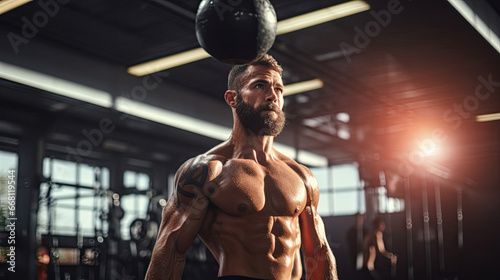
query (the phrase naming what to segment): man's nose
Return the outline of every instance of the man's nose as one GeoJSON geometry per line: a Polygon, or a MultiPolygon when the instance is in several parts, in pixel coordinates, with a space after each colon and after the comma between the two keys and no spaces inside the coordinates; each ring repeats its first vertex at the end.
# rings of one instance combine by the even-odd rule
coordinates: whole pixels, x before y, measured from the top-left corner
{"type": "Polygon", "coordinates": [[[267,101],[271,103],[277,103],[278,99],[278,93],[273,89],[269,89],[266,97],[266,101],[267,101]]]}

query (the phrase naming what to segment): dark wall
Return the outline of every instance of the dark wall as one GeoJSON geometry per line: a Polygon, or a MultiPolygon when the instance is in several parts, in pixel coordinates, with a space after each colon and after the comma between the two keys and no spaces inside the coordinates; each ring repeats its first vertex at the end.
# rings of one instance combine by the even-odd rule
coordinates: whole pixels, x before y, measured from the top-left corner
{"type": "MultiPolygon", "coordinates": [[[[499,189],[464,187],[460,192],[457,188],[448,186],[440,186],[439,190],[442,212],[442,237],[441,239],[436,210],[436,187],[432,184],[427,186],[427,196],[420,185],[415,184],[411,189],[411,201],[406,201],[407,210],[399,213],[383,214],[387,223],[387,227],[384,237],[387,250],[398,255],[397,274],[397,279],[499,279],[500,272],[497,268],[499,259],[500,245],[498,238],[500,234],[500,193],[499,189]],[[462,200],[463,230],[463,244],[460,240],[461,228],[458,217],[460,202],[460,195],[462,200]],[[428,216],[428,232],[424,221],[425,197],[427,197],[428,216]],[[411,216],[411,229],[407,228],[407,214],[411,216]],[[406,211],[411,208],[411,215],[406,211]]],[[[330,245],[336,257],[338,268],[339,278],[343,280],[360,279],[360,275],[355,266],[355,233],[355,215],[350,216],[325,217],[324,221],[330,245]]],[[[365,220],[363,232],[371,230],[370,222],[365,220]]]]}

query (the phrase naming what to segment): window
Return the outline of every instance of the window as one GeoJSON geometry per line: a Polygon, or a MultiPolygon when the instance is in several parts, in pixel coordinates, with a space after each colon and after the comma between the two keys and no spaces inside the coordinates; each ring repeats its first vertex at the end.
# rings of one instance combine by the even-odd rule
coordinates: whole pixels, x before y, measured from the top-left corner
{"type": "Polygon", "coordinates": [[[361,183],[359,179],[358,168],[355,164],[344,164],[346,165],[341,165],[324,168],[315,168],[311,169],[318,182],[320,191],[320,199],[318,207],[318,213],[323,216],[344,215],[349,215],[357,213],[364,213],[365,209],[364,192],[361,183]]]}
{"type": "Polygon", "coordinates": [[[38,231],[42,234],[46,234],[50,232],[52,234],[69,235],[95,236],[96,232],[100,232],[105,236],[108,231],[108,225],[106,220],[102,219],[109,211],[109,203],[108,199],[105,195],[105,190],[109,189],[109,170],[106,168],[56,159],[46,158],[43,161],[43,176],[49,180],[41,184],[40,189],[40,205],[38,215],[38,231]]]}
{"type": "Polygon", "coordinates": [[[380,187],[376,189],[378,194],[379,212],[382,213],[391,213],[404,211],[404,201],[403,199],[388,197],[387,194],[387,189],[384,187],[380,187]]]}
{"type": "Polygon", "coordinates": [[[130,227],[132,222],[136,219],[143,219],[147,218],[150,199],[144,192],[150,190],[150,178],[148,174],[126,170],[124,174],[123,180],[125,188],[129,189],[134,188],[136,193],[128,194],[121,197],[120,204],[124,211],[124,215],[121,221],[120,232],[122,240],[130,240],[130,227]]]}
{"type": "Polygon", "coordinates": [[[141,190],[149,190],[150,188],[150,179],[148,175],[144,173],[139,173],[128,170],[124,172],[124,186],[127,188],[135,188],[140,191],[141,190]]]}
{"type": "Polygon", "coordinates": [[[121,205],[124,211],[124,215],[121,221],[121,238],[124,240],[130,240],[130,227],[132,223],[135,219],[143,219],[147,218],[148,208],[149,203],[150,199],[146,195],[136,194],[132,194],[121,197],[121,205]]]}

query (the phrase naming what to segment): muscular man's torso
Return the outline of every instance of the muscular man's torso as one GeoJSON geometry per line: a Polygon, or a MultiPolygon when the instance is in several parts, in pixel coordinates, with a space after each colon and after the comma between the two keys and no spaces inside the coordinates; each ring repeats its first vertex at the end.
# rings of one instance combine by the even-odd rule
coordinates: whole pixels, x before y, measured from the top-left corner
{"type": "Polygon", "coordinates": [[[293,161],[283,157],[270,160],[266,163],[258,163],[254,158],[245,158],[228,159],[218,156],[216,160],[208,161],[209,168],[215,168],[217,173],[214,179],[207,182],[204,187],[210,201],[209,207],[199,235],[218,261],[220,266],[219,275],[243,275],[265,279],[300,279],[302,272],[300,256],[301,236],[298,216],[303,210],[307,201],[307,194],[301,167],[293,161]]]}

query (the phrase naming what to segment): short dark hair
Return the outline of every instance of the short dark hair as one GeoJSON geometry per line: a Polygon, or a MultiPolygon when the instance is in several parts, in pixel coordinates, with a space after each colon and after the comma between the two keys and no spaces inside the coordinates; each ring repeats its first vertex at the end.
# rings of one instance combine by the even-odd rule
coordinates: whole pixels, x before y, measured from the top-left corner
{"type": "Polygon", "coordinates": [[[373,228],[375,229],[379,227],[379,226],[383,224],[385,225],[385,219],[381,217],[377,217],[373,219],[372,224],[373,228]]]}
{"type": "Polygon", "coordinates": [[[247,64],[235,65],[231,68],[228,77],[228,90],[236,90],[238,93],[242,86],[241,82],[243,75],[249,66],[264,66],[269,68],[279,73],[281,77],[283,71],[282,67],[278,63],[272,56],[268,54],[264,54],[259,58],[247,64]]]}

